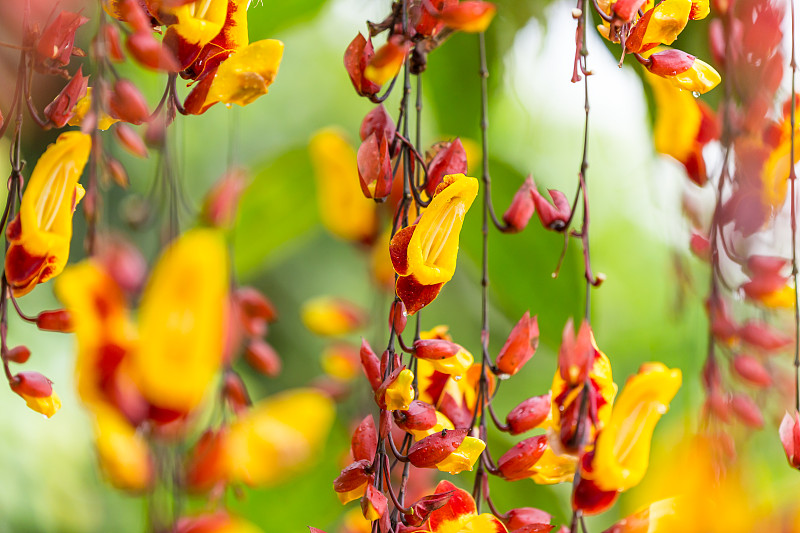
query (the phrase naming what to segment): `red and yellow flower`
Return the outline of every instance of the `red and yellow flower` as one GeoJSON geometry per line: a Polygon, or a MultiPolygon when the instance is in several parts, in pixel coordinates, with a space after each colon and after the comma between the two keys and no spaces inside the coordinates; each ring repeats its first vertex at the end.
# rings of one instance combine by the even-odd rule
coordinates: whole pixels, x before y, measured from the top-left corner
{"type": "Polygon", "coordinates": [[[89,156],[91,145],[90,136],[77,131],[70,131],[60,135],[54,144],[49,146],[36,165],[23,195],[19,213],[9,224],[6,233],[9,245],[5,261],[6,276],[15,296],[19,297],[31,291],[38,283],[42,283],[60,274],[67,263],[72,232],[72,217],[76,206],[84,194],[84,189],[78,182],[89,156]]]}
{"type": "Polygon", "coordinates": [[[508,533],[505,525],[496,517],[489,513],[478,514],[476,505],[471,495],[466,491],[457,487],[448,481],[441,481],[437,486],[435,494],[440,494],[452,492],[452,496],[444,506],[432,512],[428,519],[426,532],[431,533],[508,533]]]}
{"type": "Polygon", "coordinates": [[[437,188],[429,205],[416,223],[397,232],[390,243],[390,254],[395,271],[399,276],[396,286],[396,293],[405,303],[409,316],[414,314],[435,299],[444,284],[452,278],[455,272],[460,233],[466,213],[477,195],[478,183],[476,179],[459,174],[447,175],[437,188]]]}

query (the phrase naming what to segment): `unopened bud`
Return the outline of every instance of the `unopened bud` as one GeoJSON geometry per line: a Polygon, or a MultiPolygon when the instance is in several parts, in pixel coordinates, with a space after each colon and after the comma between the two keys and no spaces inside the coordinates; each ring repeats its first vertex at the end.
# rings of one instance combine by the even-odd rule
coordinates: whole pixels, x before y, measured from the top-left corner
{"type": "Polygon", "coordinates": [[[25,345],[21,345],[10,349],[6,355],[6,359],[9,361],[20,364],[27,362],[30,357],[31,353],[29,349],[25,345]]]}
{"type": "Polygon", "coordinates": [[[422,439],[411,446],[408,455],[410,462],[415,466],[419,468],[432,468],[445,459],[460,446],[467,436],[467,429],[457,429],[453,430],[445,430],[433,434],[422,439]]]}
{"type": "Polygon", "coordinates": [[[364,518],[369,521],[379,520],[383,516],[387,509],[388,502],[386,497],[382,493],[371,484],[368,484],[364,495],[361,500],[361,507],[364,518]]]}
{"type": "Polygon", "coordinates": [[[402,334],[407,324],[407,311],[404,303],[400,300],[397,300],[392,303],[390,311],[389,323],[390,327],[394,327],[395,332],[398,334],[402,334]]]}
{"type": "Polygon", "coordinates": [[[550,412],[551,406],[551,401],[549,393],[548,394],[532,397],[524,401],[510,411],[506,418],[511,434],[516,435],[526,432],[542,424],[547,418],[550,412]]]}
{"type": "Polygon", "coordinates": [[[281,361],[277,353],[271,345],[264,341],[256,338],[251,340],[248,344],[245,350],[245,357],[248,363],[256,370],[266,376],[273,377],[277,376],[280,372],[282,367],[281,361]]]}
{"type": "Polygon", "coordinates": [[[500,352],[496,361],[496,366],[500,373],[508,375],[513,375],[519,371],[522,367],[534,354],[538,346],[539,338],[539,330],[537,316],[531,318],[528,310],[522,317],[514,327],[500,352]]]}
{"type": "Polygon", "coordinates": [[[245,385],[240,376],[235,371],[227,371],[224,377],[224,387],[223,392],[231,407],[234,411],[239,414],[246,410],[251,405],[251,401],[245,385]]]}
{"type": "Polygon", "coordinates": [[[46,331],[63,332],[68,333],[73,331],[73,326],[70,312],[64,309],[58,310],[44,311],[39,314],[36,319],[37,327],[41,330],[46,331]]]}
{"type": "Polygon", "coordinates": [[[364,460],[373,461],[377,450],[378,436],[372,415],[368,415],[361,422],[354,432],[351,441],[351,450],[355,460],[364,460]]]}
{"type": "Polygon", "coordinates": [[[36,398],[43,397],[47,397],[53,394],[52,382],[39,372],[31,371],[26,371],[15,374],[10,382],[10,388],[18,394],[36,398]]]}
{"type": "Polygon", "coordinates": [[[506,480],[513,481],[526,478],[532,475],[531,469],[541,457],[547,447],[547,435],[539,435],[524,440],[518,443],[514,446],[500,458],[497,465],[501,474],[506,480]]]}

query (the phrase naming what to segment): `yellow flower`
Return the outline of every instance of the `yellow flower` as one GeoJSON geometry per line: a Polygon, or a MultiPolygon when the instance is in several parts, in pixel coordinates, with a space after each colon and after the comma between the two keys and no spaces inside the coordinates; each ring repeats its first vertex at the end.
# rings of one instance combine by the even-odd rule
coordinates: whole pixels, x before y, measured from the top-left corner
{"type": "Polygon", "coordinates": [[[486,445],[482,440],[470,436],[466,436],[461,444],[443,460],[436,464],[436,468],[443,472],[447,472],[454,475],[464,471],[471,471],[475,462],[476,462],[484,450],[486,445]]]}
{"type": "Polygon", "coordinates": [[[267,94],[268,90],[278,72],[283,53],[284,46],[282,42],[274,39],[267,39],[252,43],[229,57],[221,64],[211,85],[206,102],[212,100],[229,104],[234,103],[244,107],[262,95],[267,94]]]}
{"type": "Polygon", "coordinates": [[[136,491],[141,491],[148,488],[153,478],[153,464],[151,454],[146,442],[136,431],[126,419],[119,415],[117,411],[109,407],[95,410],[94,431],[99,462],[102,470],[111,484],[118,489],[136,491]]]}
{"type": "Polygon", "coordinates": [[[163,254],[154,269],[143,295],[140,307],[139,324],[140,341],[130,358],[131,371],[141,393],[149,401],[158,406],[186,413],[199,404],[221,364],[223,345],[223,330],[228,299],[227,290],[229,283],[227,250],[222,236],[216,230],[198,229],[187,232],[176,240],[163,254]]]}
{"type": "Polygon", "coordinates": [[[54,144],[50,145],[37,163],[23,195],[19,214],[9,225],[6,233],[10,246],[5,259],[6,276],[15,296],[21,296],[31,291],[38,283],[42,283],[60,274],[67,262],[72,232],[72,218],[75,207],[83,196],[84,190],[78,182],[89,156],[91,145],[91,137],[77,131],[70,131],[60,135],[54,144]]]}
{"type": "Polygon", "coordinates": [[[409,404],[413,401],[415,396],[413,386],[414,374],[408,369],[403,369],[394,381],[385,389],[385,397],[386,409],[390,411],[401,410],[408,410],[409,404]]]}
{"type": "Polygon", "coordinates": [[[591,478],[600,489],[606,491],[624,491],[638,484],[647,470],[652,436],[656,423],[668,409],[668,405],[681,386],[681,373],[679,369],[669,369],[661,363],[650,363],[642,366],[638,374],[630,378],[615,404],[610,419],[597,438],[591,478]]]}
{"type": "Polygon", "coordinates": [[[477,195],[478,185],[477,179],[458,174],[444,177],[444,186],[434,197],[420,219],[409,242],[407,251],[408,273],[403,275],[414,275],[419,282],[425,285],[448,282],[455,272],[460,233],[466,213],[477,195]]]}
{"type": "Polygon", "coordinates": [[[252,486],[271,485],[300,470],[309,464],[317,455],[326,438],[335,414],[332,400],[322,392],[311,389],[296,389],[287,391],[258,402],[244,415],[231,425],[226,450],[231,481],[245,483],[252,486]]]}
{"type": "MultiPolygon", "coordinates": [[[[377,214],[375,202],[365,198],[358,184],[358,174],[356,152],[339,131],[330,128],[318,131],[311,139],[309,149],[316,179],[318,208],[322,222],[326,229],[334,235],[343,239],[360,242],[371,241],[377,230],[377,214]]],[[[384,252],[378,266],[389,263],[388,244],[382,249],[376,246],[376,251],[384,252]]],[[[391,283],[394,281],[393,273],[389,267],[391,283]]]]}

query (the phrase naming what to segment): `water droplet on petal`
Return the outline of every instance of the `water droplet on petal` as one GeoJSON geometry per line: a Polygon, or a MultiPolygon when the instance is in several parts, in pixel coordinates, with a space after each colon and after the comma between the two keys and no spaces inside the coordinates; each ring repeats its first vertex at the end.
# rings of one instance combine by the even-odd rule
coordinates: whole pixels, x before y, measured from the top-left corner
{"type": "Polygon", "coordinates": [[[701,94],[697,91],[693,91],[692,94],[695,98],[698,98],[700,95],[701,94]]]}

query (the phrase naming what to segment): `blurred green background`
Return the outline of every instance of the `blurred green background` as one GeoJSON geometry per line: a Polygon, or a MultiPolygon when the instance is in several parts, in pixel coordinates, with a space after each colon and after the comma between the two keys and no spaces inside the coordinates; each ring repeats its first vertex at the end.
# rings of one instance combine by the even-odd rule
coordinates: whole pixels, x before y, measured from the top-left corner
{"type": "MultiPolygon", "coordinates": [[[[390,3],[376,0],[295,0],[252,4],[249,11],[250,39],[279,38],[287,45],[280,72],[269,94],[244,109],[217,106],[201,117],[179,117],[171,133],[183,185],[193,206],[233,159],[249,167],[253,180],[242,201],[232,240],[238,280],[260,287],[276,303],[281,315],[267,338],[283,357],[284,373],[272,381],[241,368],[255,397],[306,383],[321,374],[319,355],[326,342],[305,330],[298,317],[303,301],[321,294],[341,295],[370,309],[385,309],[389,296],[377,294],[370,281],[364,253],[330,235],[320,225],[306,143],[317,129],[337,124],[356,140],[360,121],[372,105],[355,94],[341,62],[344,49],[366,20],[381,20],[390,3]]],[[[656,432],[656,440],[673,428],[695,428],[702,396],[697,378],[705,356],[706,321],[702,306],[707,276],[705,268],[687,254],[688,227],[679,214],[683,177],[676,163],[658,158],[653,152],[647,96],[634,67],[618,68],[605,43],[589,31],[591,114],[588,179],[592,212],[591,239],[593,268],[608,278],[592,297],[592,321],[599,347],[609,355],[619,385],[645,361],[657,360],[684,370],[685,383],[656,432]]],[[[574,192],[580,163],[583,129],[583,86],[570,84],[575,30],[569,4],[536,0],[498,0],[498,14],[488,34],[490,57],[490,150],[496,210],[502,213],[525,176],[531,172],[539,186],[574,192]]],[[[112,490],[97,476],[87,418],[72,389],[73,341],[68,336],[37,332],[33,327],[12,321],[9,342],[28,344],[34,354],[29,365],[53,378],[64,408],[50,421],[33,414],[10,390],[0,394],[4,422],[0,428],[0,531],[85,532],[135,532],[144,530],[145,501],[112,490]]],[[[515,321],[527,310],[538,316],[543,340],[536,356],[521,373],[502,385],[495,406],[503,414],[523,399],[547,391],[555,368],[555,356],[566,319],[583,315],[582,258],[574,241],[558,278],[552,278],[563,237],[543,231],[535,219],[521,235],[490,234],[492,352],[496,354],[515,321]]],[[[230,505],[269,533],[300,532],[309,524],[334,533],[343,510],[330,486],[342,465],[351,419],[366,412],[365,394],[355,394],[340,407],[341,415],[319,462],[304,475],[279,487],[250,491],[230,505]]],[[[424,144],[456,136],[479,139],[478,45],[476,35],[456,35],[432,55],[424,76],[424,144]]],[[[477,354],[480,346],[480,211],[476,204],[464,225],[458,271],[436,302],[423,312],[423,329],[448,323],[455,340],[477,354]]],[[[500,507],[539,506],[563,521],[569,513],[568,486],[541,487],[528,480],[511,484],[492,481],[492,495],[500,507]]],[[[148,203],[158,161],[139,161],[120,153],[132,180],[130,193],[112,190],[104,207],[106,221],[122,229],[131,198],[148,203]]],[[[705,23],[692,23],[676,44],[705,58],[705,23]]],[[[124,71],[136,79],[154,105],[163,90],[164,77],[132,68],[124,71]]],[[[21,302],[26,310],[56,307],[48,283],[21,302]]],[[[771,429],[754,440],[764,455],[783,460],[779,442],[771,429]]],[[[624,495],[620,507],[589,522],[592,532],[606,527],[628,509],[624,495]]],[[[385,336],[383,311],[364,333],[377,347],[385,336]]],[[[497,457],[513,443],[508,436],[493,434],[489,442],[497,457]]],[[[85,224],[77,216],[73,260],[80,258],[85,224]]],[[[30,136],[25,154],[32,162],[47,137],[30,136]]],[[[156,248],[156,227],[137,240],[152,256],[156,248]]],[[[396,117],[397,94],[386,105],[396,117]]]]}

